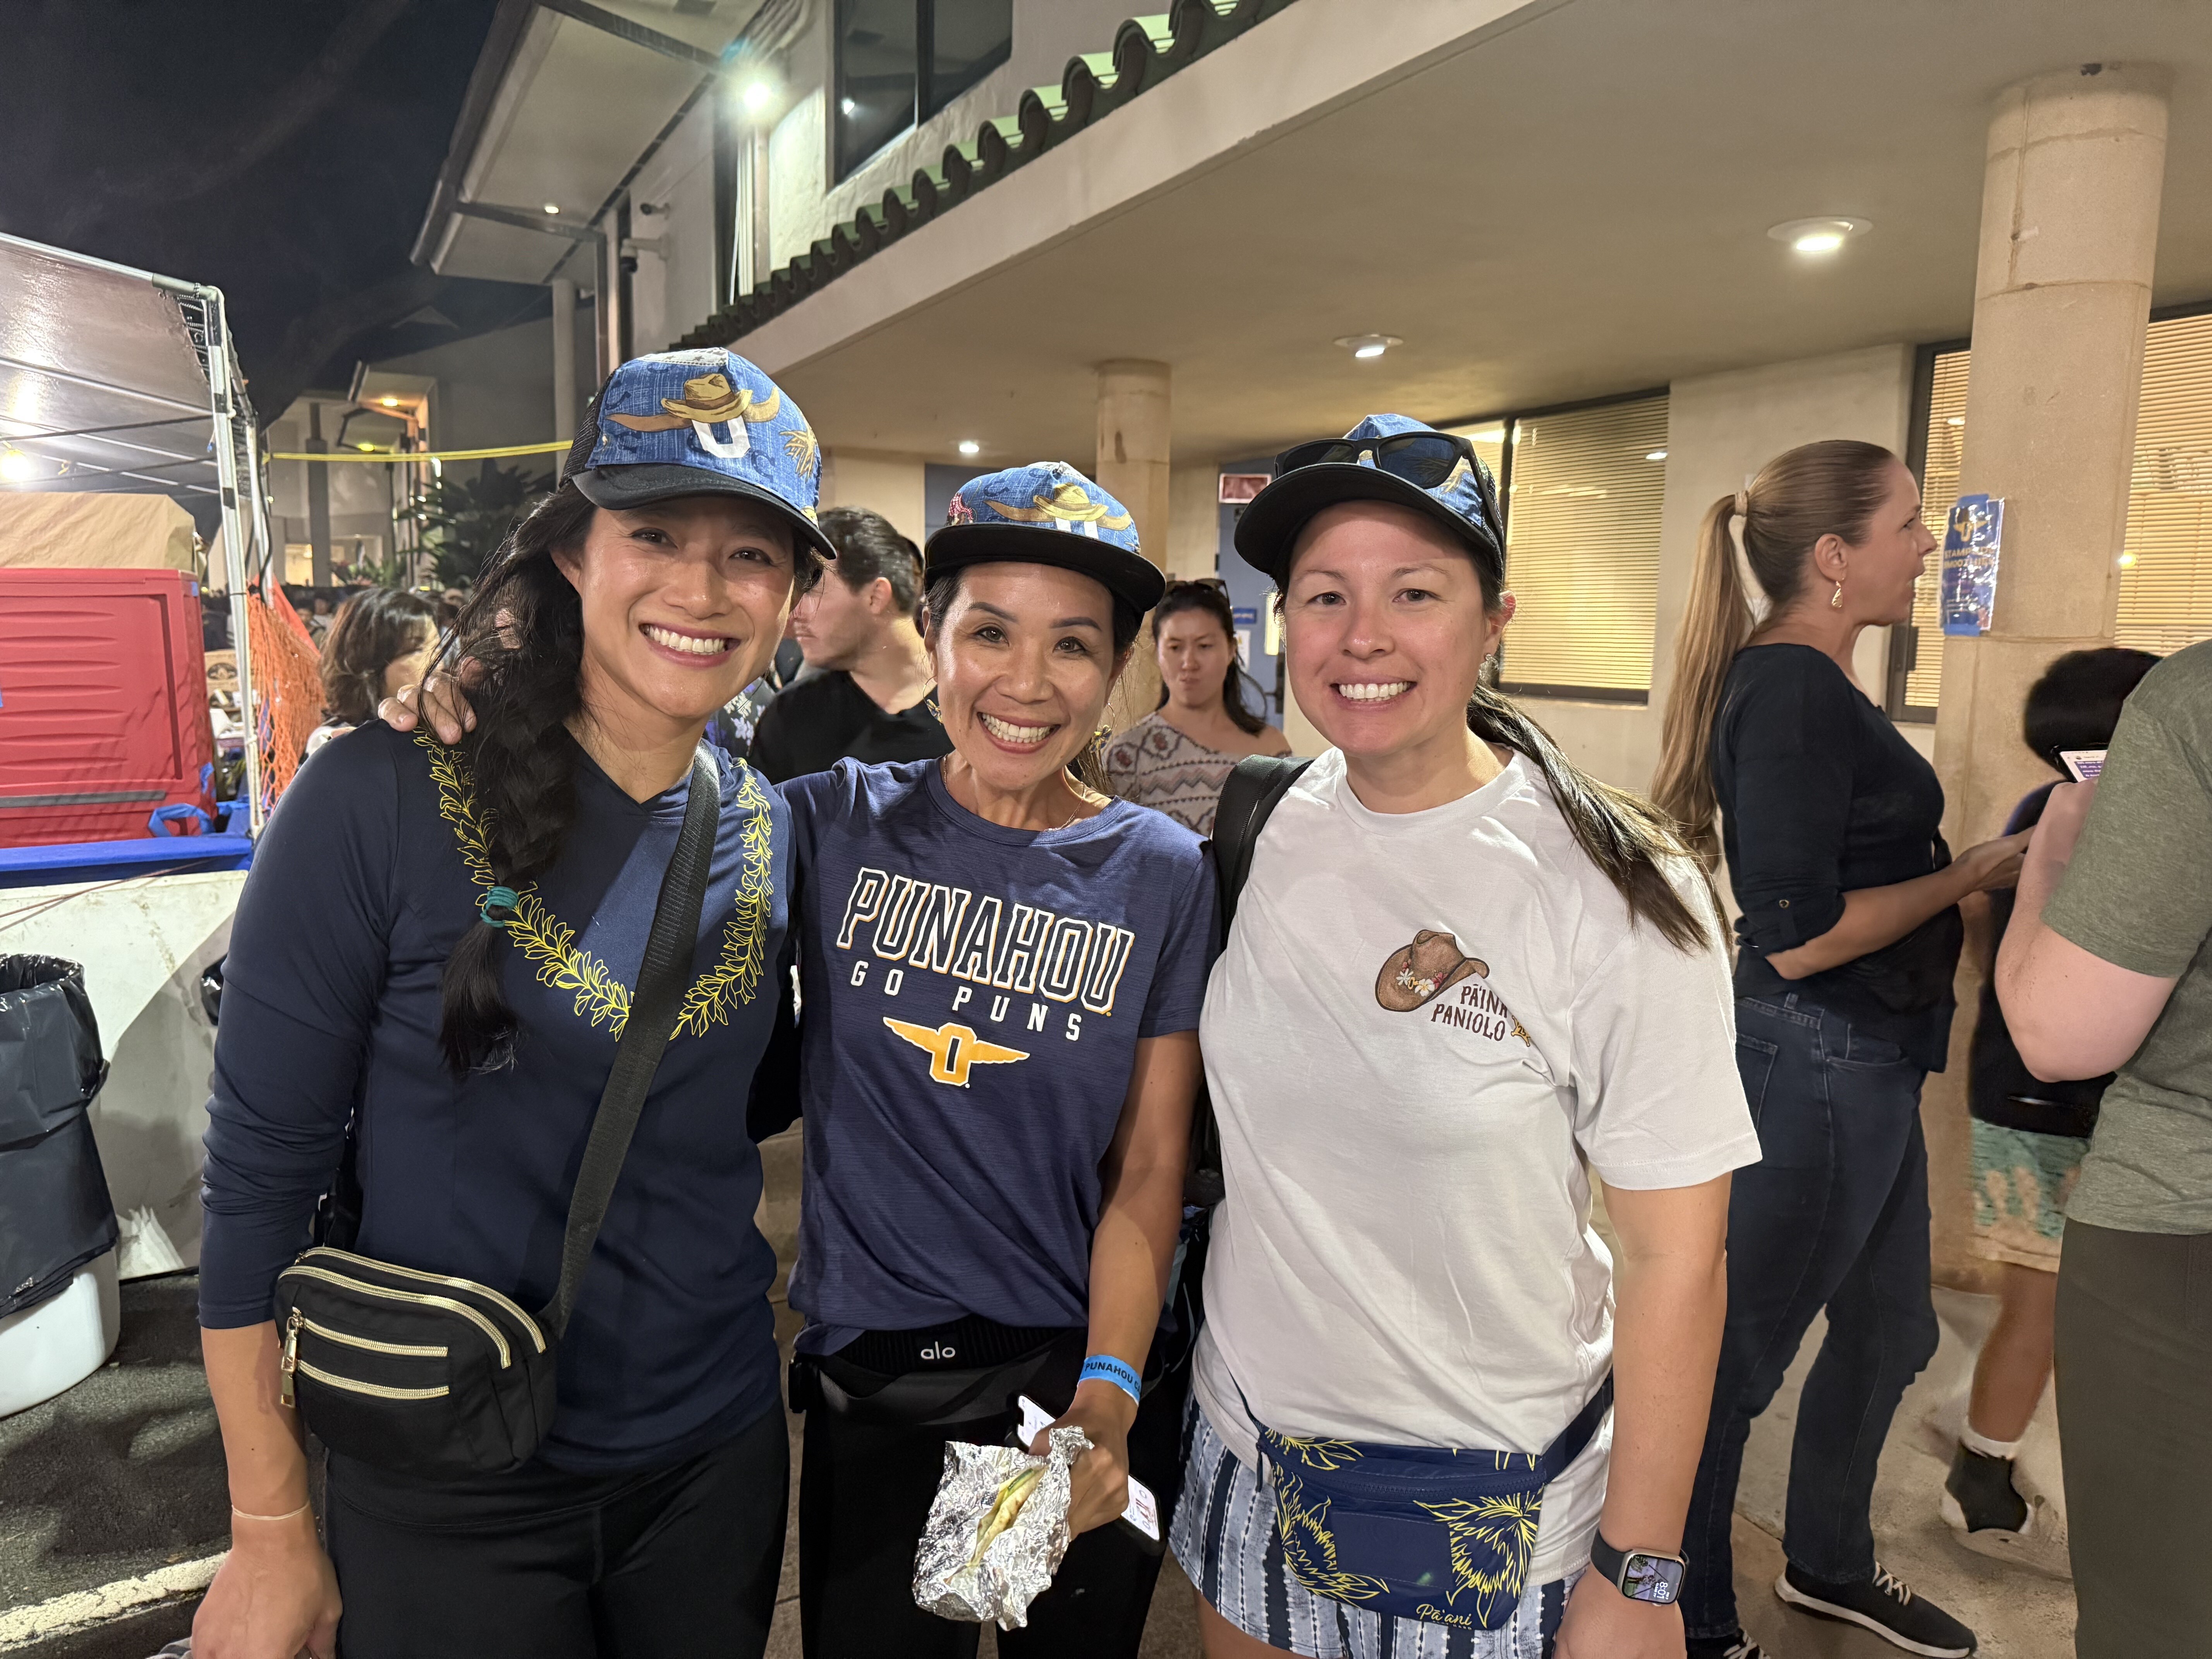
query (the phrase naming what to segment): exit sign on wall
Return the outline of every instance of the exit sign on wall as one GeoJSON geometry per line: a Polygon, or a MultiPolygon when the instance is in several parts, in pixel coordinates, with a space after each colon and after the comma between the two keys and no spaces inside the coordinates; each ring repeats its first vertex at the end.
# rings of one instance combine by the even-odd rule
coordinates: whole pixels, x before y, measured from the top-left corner
{"type": "Polygon", "coordinates": [[[1270,481],[1269,475],[1263,473],[1222,473],[1219,477],[1218,502],[1224,505],[1243,505],[1252,501],[1270,481]]]}

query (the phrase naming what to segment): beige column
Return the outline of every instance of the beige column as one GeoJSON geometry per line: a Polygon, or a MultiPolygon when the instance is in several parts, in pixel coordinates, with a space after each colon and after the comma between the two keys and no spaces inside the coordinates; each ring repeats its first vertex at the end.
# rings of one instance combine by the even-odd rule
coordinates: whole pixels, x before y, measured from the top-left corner
{"type": "MultiPolygon", "coordinates": [[[[1960,490],[2005,498],[2002,550],[1991,632],[1946,639],[1936,750],[1948,803],[1945,832],[1954,850],[1996,835],[2018,798],[2050,775],[2019,737],[2025,693],[2051,660],[2063,652],[2112,642],[2168,125],[2166,71],[2149,65],[2089,64],[2035,77],[2000,96],[1989,126],[1960,490]]],[[[1972,1280],[1969,1133],[1965,1109],[1967,1047],[1983,978],[1982,949],[1972,942],[1960,969],[1949,1070],[1930,1080],[1923,1104],[1930,1150],[1936,1276],[1956,1283],[1972,1280]]]]}
{"type": "MultiPolygon", "coordinates": [[[[1141,548],[1155,564],[1170,568],[1166,555],[1171,519],[1170,451],[1170,368],[1165,362],[1119,359],[1098,365],[1096,475],[1100,484],[1124,504],[1133,518],[1141,548]]],[[[1139,635],[1121,687],[1108,709],[1108,723],[1118,732],[1152,708],[1158,696],[1159,683],[1148,629],[1139,635]]]]}

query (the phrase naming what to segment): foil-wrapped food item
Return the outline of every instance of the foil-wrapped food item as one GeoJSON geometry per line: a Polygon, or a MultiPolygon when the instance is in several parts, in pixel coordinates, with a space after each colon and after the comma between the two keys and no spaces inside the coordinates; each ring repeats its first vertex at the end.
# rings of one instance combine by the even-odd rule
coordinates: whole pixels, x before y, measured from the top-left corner
{"type": "Polygon", "coordinates": [[[1023,1627],[1030,1602],[1048,1585],[1070,1543],[1068,1513],[1072,1493],[1072,1465],[1091,1445],[1081,1429],[1069,1425],[1050,1431],[1048,1455],[1037,1456],[1012,1447],[947,1442],[945,1470],[918,1547],[914,1586],[917,1605],[945,1619],[973,1622],[995,1621],[1002,1630],[1023,1627]]]}

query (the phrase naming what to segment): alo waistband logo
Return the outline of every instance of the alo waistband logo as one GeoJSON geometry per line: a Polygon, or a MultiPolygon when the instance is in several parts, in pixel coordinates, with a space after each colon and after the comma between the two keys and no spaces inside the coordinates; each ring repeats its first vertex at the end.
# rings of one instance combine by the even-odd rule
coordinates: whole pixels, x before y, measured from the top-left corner
{"type": "Polygon", "coordinates": [[[941,1342],[935,1342],[921,1351],[919,1358],[923,1360],[949,1360],[957,1357],[957,1351],[951,1345],[941,1342]]]}

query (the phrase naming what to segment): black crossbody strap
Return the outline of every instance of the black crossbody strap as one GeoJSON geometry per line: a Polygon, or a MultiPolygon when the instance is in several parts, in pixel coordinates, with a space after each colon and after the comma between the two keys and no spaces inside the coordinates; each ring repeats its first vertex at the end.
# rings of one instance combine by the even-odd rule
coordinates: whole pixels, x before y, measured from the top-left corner
{"type": "Polygon", "coordinates": [[[664,876],[635,993],[611,1072],[599,1102],[569,1206],[560,1277],[555,1296],[538,1317],[557,1337],[564,1332],[653,1076],[673,1030],[687,987],[719,825],[720,787],[716,766],[703,748],[695,754],[688,799],[678,843],[664,876]]]}
{"type": "Polygon", "coordinates": [[[1226,779],[1217,807],[1212,839],[1217,862],[1218,897],[1222,937],[1225,942],[1241,890],[1248,878],[1259,835],[1282,797],[1311,763],[1310,759],[1255,756],[1239,760],[1226,779]]]}

